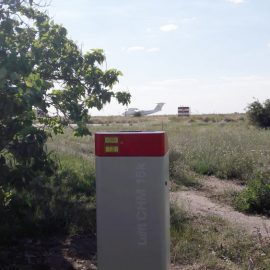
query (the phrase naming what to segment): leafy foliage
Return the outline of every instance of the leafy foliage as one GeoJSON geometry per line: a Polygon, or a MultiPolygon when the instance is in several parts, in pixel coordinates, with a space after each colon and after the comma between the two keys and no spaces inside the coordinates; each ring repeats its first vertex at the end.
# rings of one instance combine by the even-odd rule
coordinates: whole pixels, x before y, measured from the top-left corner
{"type": "Polygon", "coordinates": [[[71,234],[82,232],[84,233],[95,234],[96,227],[95,222],[96,222],[95,215],[96,215],[94,171],[93,167],[85,164],[80,169],[80,174],[75,170],[76,166],[82,166],[84,162],[76,158],[72,158],[72,164],[75,165],[68,168],[63,163],[63,168],[50,177],[42,174],[31,179],[31,182],[20,189],[13,188],[11,191],[7,192],[2,188],[0,190],[0,199],[5,204],[0,206],[0,215],[6,217],[0,221],[0,244],[11,241],[21,236],[34,237],[42,235],[73,233],[71,234]]]}
{"type": "Polygon", "coordinates": [[[263,128],[269,128],[270,126],[270,99],[268,99],[263,103],[258,102],[260,101],[255,101],[252,103],[248,105],[248,108],[247,115],[251,123],[256,126],[263,128]]]}
{"type": "MultiPolygon", "coordinates": [[[[86,125],[89,118],[89,110],[93,108],[101,109],[115,97],[123,106],[129,103],[130,94],[126,92],[116,92],[112,90],[122,73],[115,69],[102,70],[102,65],[106,59],[102,49],[94,49],[83,54],[79,49],[75,42],[67,37],[67,31],[64,27],[53,22],[42,10],[40,6],[29,0],[1,0],[0,5],[0,207],[2,212],[9,211],[7,207],[23,202],[20,207],[25,210],[24,203],[29,204],[30,209],[34,203],[35,191],[41,189],[46,193],[46,183],[57,174],[57,167],[43,148],[51,133],[63,133],[63,128],[70,123],[76,123],[77,127],[73,127],[75,136],[82,136],[91,134],[86,125]]],[[[16,217],[28,215],[22,213],[16,217]]]]}
{"type": "Polygon", "coordinates": [[[235,204],[238,209],[242,211],[253,213],[260,213],[265,214],[269,216],[270,214],[270,173],[264,172],[266,173],[259,173],[255,179],[249,181],[247,188],[242,192],[241,192],[235,200],[235,204]]]}

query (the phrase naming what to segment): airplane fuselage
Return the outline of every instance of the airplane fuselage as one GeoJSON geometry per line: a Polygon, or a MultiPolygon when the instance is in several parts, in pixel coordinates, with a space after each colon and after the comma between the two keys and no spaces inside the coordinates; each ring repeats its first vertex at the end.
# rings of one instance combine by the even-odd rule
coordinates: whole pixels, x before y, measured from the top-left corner
{"type": "Polygon", "coordinates": [[[155,113],[162,110],[162,108],[165,103],[158,103],[156,107],[154,109],[150,110],[140,110],[137,108],[130,108],[122,114],[125,116],[134,116],[139,115],[137,116],[143,115],[147,115],[155,113]]]}

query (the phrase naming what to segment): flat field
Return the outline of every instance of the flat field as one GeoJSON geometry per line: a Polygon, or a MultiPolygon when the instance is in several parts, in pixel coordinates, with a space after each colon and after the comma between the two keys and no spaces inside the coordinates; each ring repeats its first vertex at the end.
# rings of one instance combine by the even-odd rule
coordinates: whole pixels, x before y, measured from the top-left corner
{"type": "MultiPolygon", "coordinates": [[[[237,114],[230,115],[200,115],[188,117],[165,116],[133,117],[92,117],[90,127],[93,133],[101,131],[140,130],[148,131],[153,130],[164,130],[168,133],[170,151],[171,203],[171,253],[172,269],[270,269],[270,221],[267,216],[259,215],[247,215],[243,207],[236,203],[239,194],[260,175],[267,174],[270,170],[270,130],[259,130],[247,124],[245,115],[237,114]]],[[[54,136],[47,144],[48,148],[63,167],[73,168],[79,175],[90,168],[94,169],[94,137],[74,138],[72,129],[69,129],[62,135],[54,136]]],[[[268,214],[267,210],[263,208],[263,215],[268,214]]]]}
{"type": "MultiPolygon", "coordinates": [[[[259,171],[265,171],[270,170],[270,130],[259,130],[252,127],[247,124],[243,115],[215,115],[184,117],[184,118],[172,116],[153,116],[132,118],[124,117],[114,117],[92,118],[93,124],[89,126],[93,134],[98,131],[145,130],[143,131],[158,130],[164,130],[168,133],[170,151],[179,157],[182,166],[191,171],[204,175],[214,175],[220,178],[227,179],[236,179],[246,181],[253,177],[259,171]]],[[[94,145],[93,136],[89,137],[78,138],[73,136],[72,129],[67,129],[65,134],[56,136],[47,142],[48,150],[52,150],[59,155],[79,157],[86,160],[94,161],[94,145]]]]}

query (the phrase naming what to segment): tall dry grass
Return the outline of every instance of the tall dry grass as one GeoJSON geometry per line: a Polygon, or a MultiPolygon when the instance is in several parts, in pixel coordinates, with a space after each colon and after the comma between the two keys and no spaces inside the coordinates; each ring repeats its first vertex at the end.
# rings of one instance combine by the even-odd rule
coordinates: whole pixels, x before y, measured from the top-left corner
{"type": "MultiPolygon", "coordinates": [[[[221,178],[236,178],[245,181],[252,178],[258,171],[260,172],[270,170],[270,130],[260,130],[247,126],[242,115],[210,115],[206,116],[196,116],[189,118],[180,118],[168,116],[129,118],[137,122],[129,123],[122,122],[127,120],[125,117],[117,118],[117,124],[114,118],[105,118],[106,125],[95,126],[91,126],[92,132],[101,131],[142,130],[166,130],[168,135],[170,148],[178,158],[174,162],[174,169],[178,171],[180,167],[200,174],[209,175],[215,175],[221,178]],[[210,119],[206,121],[206,117],[210,119]]],[[[65,134],[56,136],[47,144],[49,150],[53,150],[57,152],[70,154],[93,161],[94,157],[94,141],[93,137],[87,137],[79,138],[73,137],[72,130],[66,130],[65,134]]]]}

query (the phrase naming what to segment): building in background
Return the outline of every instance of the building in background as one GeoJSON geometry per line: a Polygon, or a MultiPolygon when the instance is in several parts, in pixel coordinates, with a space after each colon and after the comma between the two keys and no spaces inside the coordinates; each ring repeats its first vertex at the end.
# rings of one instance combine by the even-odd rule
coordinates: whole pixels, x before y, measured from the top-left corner
{"type": "Polygon", "coordinates": [[[190,116],[190,107],[185,106],[182,106],[178,107],[178,116],[190,116]]]}

